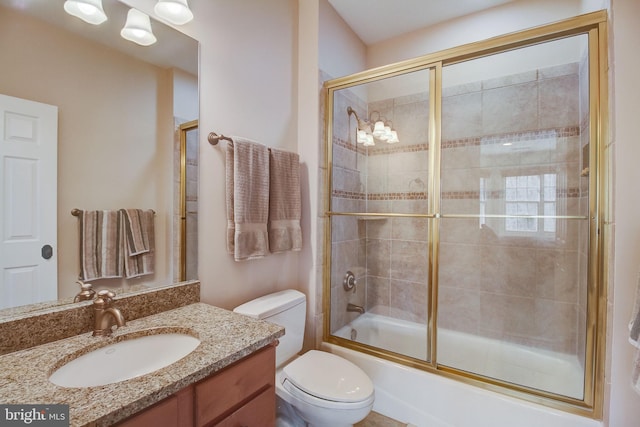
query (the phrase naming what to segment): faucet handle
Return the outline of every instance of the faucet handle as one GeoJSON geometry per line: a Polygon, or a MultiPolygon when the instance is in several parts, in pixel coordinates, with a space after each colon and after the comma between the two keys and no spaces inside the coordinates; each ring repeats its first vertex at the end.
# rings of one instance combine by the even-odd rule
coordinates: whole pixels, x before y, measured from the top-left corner
{"type": "Polygon", "coordinates": [[[107,308],[111,303],[114,296],[115,298],[115,293],[109,290],[104,289],[98,292],[96,297],[93,301],[96,308],[107,308]]]}
{"type": "Polygon", "coordinates": [[[116,295],[115,293],[107,289],[103,289],[103,290],[98,291],[97,296],[104,299],[113,299],[116,295]]]}

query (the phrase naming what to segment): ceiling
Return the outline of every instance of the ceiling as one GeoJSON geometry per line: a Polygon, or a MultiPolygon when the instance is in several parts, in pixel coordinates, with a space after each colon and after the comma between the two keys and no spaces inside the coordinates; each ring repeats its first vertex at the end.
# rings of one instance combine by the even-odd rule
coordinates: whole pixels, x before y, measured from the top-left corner
{"type": "Polygon", "coordinates": [[[88,24],[75,17],[69,15],[63,10],[63,0],[0,0],[0,7],[6,7],[20,11],[35,18],[49,23],[142,60],[156,65],[163,68],[179,68],[194,75],[198,75],[198,45],[197,41],[174,29],[157,21],[152,20],[153,31],[158,40],[156,44],[145,47],[140,46],[125,40],[120,35],[120,31],[126,20],[126,15],[129,8],[124,4],[116,0],[102,0],[104,10],[108,17],[107,21],[97,26],[88,24]]]}
{"type": "Polygon", "coordinates": [[[369,45],[445,21],[518,0],[327,0],[365,44],[369,45]]]}

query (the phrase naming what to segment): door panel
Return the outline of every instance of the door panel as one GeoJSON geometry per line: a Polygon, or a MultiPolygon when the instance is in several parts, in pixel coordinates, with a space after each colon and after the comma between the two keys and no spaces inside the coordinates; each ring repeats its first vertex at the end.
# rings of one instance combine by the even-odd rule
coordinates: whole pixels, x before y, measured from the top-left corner
{"type": "Polygon", "coordinates": [[[2,207],[0,211],[0,222],[2,241],[0,247],[0,308],[4,308],[45,301],[57,298],[57,235],[56,231],[57,211],[57,107],[0,94],[0,171],[2,207]],[[47,244],[53,251],[42,251],[47,244]]]}

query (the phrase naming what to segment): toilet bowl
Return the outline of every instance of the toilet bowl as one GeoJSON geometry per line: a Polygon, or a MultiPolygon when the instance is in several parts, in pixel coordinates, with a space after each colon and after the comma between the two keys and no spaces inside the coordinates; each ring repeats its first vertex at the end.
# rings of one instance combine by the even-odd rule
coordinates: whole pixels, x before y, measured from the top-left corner
{"type": "Polygon", "coordinates": [[[312,350],[290,362],[276,373],[276,392],[278,396],[293,406],[297,413],[311,426],[330,426],[334,427],[351,426],[365,418],[371,410],[374,402],[374,391],[372,382],[361,369],[344,359],[329,353],[312,350]]]}
{"type": "Polygon", "coordinates": [[[235,312],[281,325],[285,327],[285,333],[276,349],[276,393],[278,397],[293,407],[294,411],[311,427],[344,427],[351,426],[365,418],[372,409],[374,401],[374,389],[370,378],[356,365],[334,354],[314,350],[298,355],[302,347],[306,314],[306,297],[300,291],[288,290],[266,295],[234,308],[235,312]]]}

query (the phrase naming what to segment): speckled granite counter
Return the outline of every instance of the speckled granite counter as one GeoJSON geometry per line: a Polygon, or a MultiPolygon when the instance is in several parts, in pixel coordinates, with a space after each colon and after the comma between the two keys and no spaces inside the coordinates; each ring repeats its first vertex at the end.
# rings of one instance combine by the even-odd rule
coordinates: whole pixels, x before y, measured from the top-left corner
{"type": "Polygon", "coordinates": [[[224,368],[274,341],[285,333],[282,327],[257,320],[202,303],[197,303],[129,322],[126,327],[117,329],[112,337],[106,338],[93,337],[88,333],[16,352],[0,356],[0,404],[70,404],[70,426],[108,426],[127,417],[224,368]],[[178,362],[147,375],[104,386],[81,388],[62,388],[48,381],[49,374],[71,359],[100,347],[134,336],[147,335],[159,332],[177,332],[188,333],[200,339],[201,343],[194,351],[178,362]]]}

